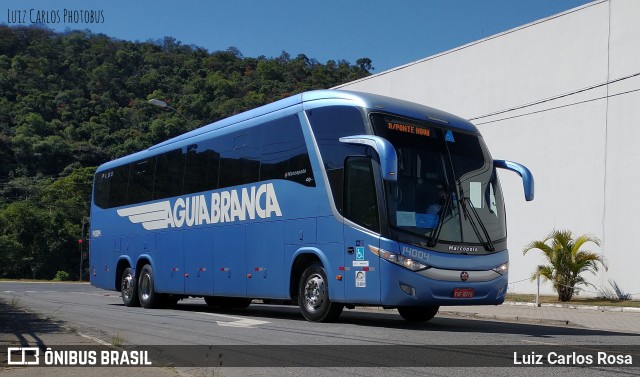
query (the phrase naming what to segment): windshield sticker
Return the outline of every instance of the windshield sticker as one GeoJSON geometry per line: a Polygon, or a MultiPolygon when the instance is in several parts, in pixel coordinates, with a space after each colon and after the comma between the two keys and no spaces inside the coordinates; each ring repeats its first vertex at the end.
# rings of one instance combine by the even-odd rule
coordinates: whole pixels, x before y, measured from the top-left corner
{"type": "Polygon", "coordinates": [[[416,212],[398,211],[396,213],[396,220],[397,226],[404,226],[415,227],[416,225],[416,212]]]}
{"type": "Polygon", "coordinates": [[[355,274],[355,286],[358,288],[365,288],[366,286],[366,272],[364,271],[356,271],[355,274]]]}
{"type": "Polygon", "coordinates": [[[453,134],[451,130],[448,130],[445,135],[445,140],[448,142],[455,142],[455,140],[453,134]]]}
{"type": "Polygon", "coordinates": [[[470,192],[469,197],[474,208],[482,208],[482,186],[481,182],[469,182],[470,186],[470,192]]]}

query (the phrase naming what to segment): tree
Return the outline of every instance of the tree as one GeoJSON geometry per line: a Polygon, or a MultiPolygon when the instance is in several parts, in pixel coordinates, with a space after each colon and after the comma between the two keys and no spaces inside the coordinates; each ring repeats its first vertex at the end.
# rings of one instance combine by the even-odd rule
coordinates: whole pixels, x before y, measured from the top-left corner
{"type": "Polygon", "coordinates": [[[356,61],[356,65],[360,67],[360,68],[368,73],[369,72],[373,69],[375,68],[373,67],[372,66],[372,60],[369,58],[364,57],[366,58],[361,58],[356,61]]]}
{"type": "Polygon", "coordinates": [[[55,32],[44,28],[0,25],[0,277],[25,277],[52,278],[57,271],[68,271],[73,276],[78,258],[76,241],[89,210],[92,177],[96,166],[121,156],[138,151],[202,125],[303,91],[326,88],[369,75],[370,59],[362,58],[355,65],[343,60],[321,63],[300,53],[295,59],[284,50],[277,58],[246,57],[235,47],[209,53],[206,49],[185,45],[171,36],[154,42],[129,42],[86,31],[55,32]],[[159,110],[146,102],[156,97],[168,102],[188,118],[173,112],[159,110]]]}
{"type": "Polygon", "coordinates": [[[602,255],[586,250],[580,250],[586,243],[591,242],[600,247],[600,241],[597,237],[590,235],[581,235],[574,239],[570,230],[553,230],[544,240],[533,241],[524,248],[523,255],[533,249],[538,249],[543,252],[549,264],[539,265],[531,277],[532,281],[540,277],[547,281],[551,281],[560,301],[570,301],[577,285],[590,285],[580,274],[586,270],[595,274],[598,270],[598,264],[604,265],[604,259],[602,255]]]}

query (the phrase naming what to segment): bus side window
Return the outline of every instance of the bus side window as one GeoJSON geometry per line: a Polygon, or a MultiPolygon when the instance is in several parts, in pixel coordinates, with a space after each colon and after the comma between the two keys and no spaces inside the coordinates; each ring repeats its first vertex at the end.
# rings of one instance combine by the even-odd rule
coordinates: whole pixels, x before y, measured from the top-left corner
{"type": "Polygon", "coordinates": [[[109,190],[111,179],[113,175],[112,171],[106,171],[96,174],[94,186],[94,193],[93,197],[95,205],[101,208],[108,208],[109,190]]]}
{"type": "Polygon", "coordinates": [[[186,162],[183,193],[184,194],[213,190],[218,187],[218,181],[220,158],[220,153],[214,150],[212,143],[203,142],[199,144],[193,144],[187,147],[186,162]]]}
{"type": "Polygon", "coordinates": [[[153,200],[162,199],[180,195],[182,194],[182,187],[184,171],[185,158],[181,148],[158,155],[156,159],[156,166],[154,183],[153,200]]]}
{"type": "Polygon", "coordinates": [[[365,147],[347,144],[339,142],[339,137],[362,134],[366,133],[362,115],[357,108],[348,106],[332,106],[308,110],[307,115],[326,170],[332,194],[337,211],[343,214],[343,173],[345,158],[350,155],[365,154],[365,147]]]}
{"type": "Polygon", "coordinates": [[[347,157],[345,162],[344,215],[347,219],[376,232],[380,232],[378,210],[375,185],[373,173],[372,161],[370,158],[362,156],[347,157]]]}
{"type": "Polygon", "coordinates": [[[113,175],[111,178],[109,193],[108,207],[111,208],[126,205],[129,172],[130,164],[127,164],[113,169],[113,175]]]}
{"type": "Polygon", "coordinates": [[[253,129],[251,132],[244,131],[240,133],[226,135],[215,141],[215,143],[220,151],[220,171],[218,188],[222,188],[252,183],[259,181],[260,157],[260,133],[253,129]]]}
{"type": "Polygon", "coordinates": [[[129,184],[127,198],[127,204],[133,204],[148,201],[152,199],[155,164],[156,160],[155,158],[149,158],[132,163],[129,173],[129,184]]]}
{"type": "Polygon", "coordinates": [[[260,180],[283,179],[293,181],[308,186],[315,187],[315,182],[306,145],[299,120],[296,115],[291,115],[262,125],[262,147],[260,173],[260,180]]]}

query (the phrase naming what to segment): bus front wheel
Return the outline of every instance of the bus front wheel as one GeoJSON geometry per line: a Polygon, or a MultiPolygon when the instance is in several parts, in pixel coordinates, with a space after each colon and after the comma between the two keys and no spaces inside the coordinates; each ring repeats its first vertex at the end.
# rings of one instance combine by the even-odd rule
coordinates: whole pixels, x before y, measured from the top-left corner
{"type": "Polygon", "coordinates": [[[298,293],[298,303],[304,317],[308,320],[314,322],[329,322],[338,318],[343,309],[343,305],[338,303],[331,302],[329,298],[329,289],[325,271],[321,265],[313,264],[305,270],[300,281],[298,293]]]}
{"type": "Polygon", "coordinates": [[[439,309],[439,306],[432,306],[422,307],[416,306],[418,307],[398,307],[397,309],[402,318],[410,322],[425,322],[431,320],[437,313],[439,309]]]}
{"type": "Polygon", "coordinates": [[[120,285],[121,295],[123,302],[127,307],[136,307],[140,306],[140,302],[138,296],[137,288],[137,284],[135,276],[133,276],[131,268],[127,267],[123,272],[120,285]]]}

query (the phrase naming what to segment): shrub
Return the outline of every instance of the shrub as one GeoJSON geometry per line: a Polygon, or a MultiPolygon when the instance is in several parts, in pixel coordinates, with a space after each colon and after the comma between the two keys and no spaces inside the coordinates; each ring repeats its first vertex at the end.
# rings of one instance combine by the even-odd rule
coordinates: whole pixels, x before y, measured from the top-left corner
{"type": "Polygon", "coordinates": [[[65,271],[57,271],[57,272],[54,278],[52,279],[55,281],[68,281],[70,277],[69,273],[68,273],[65,271]]]}
{"type": "Polygon", "coordinates": [[[570,230],[553,230],[544,240],[533,241],[523,249],[523,255],[533,249],[539,249],[545,254],[548,264],[539,265],[531,277],[532,281],[540,277],[552,282],[560,301],[570,301],[574,293],[576,285],[588,284],[580,274],[585,271],[589,271],[595,274],[598,270],[598,264],[604,265],[603,255],[580,249],[584,244],[590,242],[600,246],[600,241],[597,237],[589,235],[581,235],[574,239],[570,230]]]}

